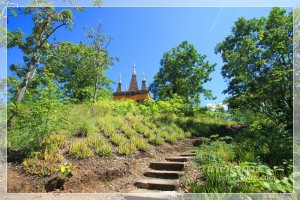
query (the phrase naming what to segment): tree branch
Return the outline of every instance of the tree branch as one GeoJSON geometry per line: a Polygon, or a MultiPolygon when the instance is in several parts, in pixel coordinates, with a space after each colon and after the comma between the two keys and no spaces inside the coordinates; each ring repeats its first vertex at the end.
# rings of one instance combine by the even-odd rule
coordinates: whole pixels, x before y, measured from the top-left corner
{"type": "Polygon", "coordinates": [[[109,40],[106,46],[105,45],[105,50],[109,45],[110,43],[113,38],[110,36],[109,40]]]}
{"type": "Polygon", "coordinates": [[[73,3],[72,0],[69,0],[69,2],[73,7],[75,10],[80,11],[73,3]]]}
{"type": "Polygon", "coordinates": [[[38,47],[37,45],[37,49],[41,47],[42,45],[43,47],[43,45],[50,36],[59,28],[66,25],[66,23],[64,23],[59,25],[51,31],[46,37],[44,40],[43,39],[41,43],[38,47]]]}

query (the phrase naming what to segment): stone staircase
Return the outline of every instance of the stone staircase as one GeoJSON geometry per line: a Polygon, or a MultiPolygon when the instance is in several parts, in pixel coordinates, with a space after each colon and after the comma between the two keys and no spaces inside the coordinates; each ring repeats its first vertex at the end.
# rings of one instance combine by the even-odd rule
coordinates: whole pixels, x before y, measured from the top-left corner
{"type": "Polygon", "coordinates": [[[173,197],[176,193],[179,187],[179,179],[183,172],[185,166],[185,162],[190,161],[196,154],[192,151],[182,154],[177,157],[168,157],[164,159],[167,161],[159,162],[153,162],[148,165],[150,169],[145,172],[144,173],[145,178],[137,181],[134,184],[138,189],[129,193],[124,198],[128,200],[143,199],[169,199],[173,197]]]}

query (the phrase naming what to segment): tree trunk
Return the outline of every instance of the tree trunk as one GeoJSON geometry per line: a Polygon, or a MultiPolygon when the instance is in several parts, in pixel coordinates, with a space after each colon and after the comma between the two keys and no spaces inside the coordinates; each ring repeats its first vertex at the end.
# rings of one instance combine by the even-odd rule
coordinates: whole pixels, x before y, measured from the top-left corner
{"type": "Polygon", "coordinates": [[[97,71],[96,76],[94,88],[94,94],[93,103],[95,103],[97,99],[98,86],[99,78],[99,74],[97,71]]]}
{"type": "Polygon", "coordinates": [[[18,93],[16,97],[16,101],[19,102],[21,102],[25,94],[29,81],[30,77],[34,71],[35,67],[34,67],[35,65],[34,64],[30,64],[30,66],[28,70],[25,75],[25,77],[20,87],[20,91],[18,93]]]}

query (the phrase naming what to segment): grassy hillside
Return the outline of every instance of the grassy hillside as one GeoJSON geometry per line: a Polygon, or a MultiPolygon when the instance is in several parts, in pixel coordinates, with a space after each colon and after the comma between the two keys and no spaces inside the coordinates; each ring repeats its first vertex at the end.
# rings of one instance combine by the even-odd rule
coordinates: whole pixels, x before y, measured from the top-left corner
{"type": "Polygon", "coordinates": [[[72,159],[83,159],[93,156],[108,156],[115,154],[120,156],[138,153],[147,151],[152,146],[158,146],[166,143],[174,143],[179,140],[183,140],[194,135],[201,136],[214,134],[236,123],[202,115],[201,114],[191,117],[185,117],[183,113],[186,108],[175,100],[155,102],[151,100],[143,104],[137,104],[132,101],[120,101],[102,100],[94,104],[65,104],[49,105],[48,110],[44,110],[45,105],[41,104],[34,104],[21,107],[18,108],[18,116],[13,119],[12,124],[9,130],[8,139],[9,159],[15,158],[15,156],[23,154],[24,158],[21,159],[24,169],[29,173],[44,176],[51,174],[66,168],[72,168],[72,159]]]}

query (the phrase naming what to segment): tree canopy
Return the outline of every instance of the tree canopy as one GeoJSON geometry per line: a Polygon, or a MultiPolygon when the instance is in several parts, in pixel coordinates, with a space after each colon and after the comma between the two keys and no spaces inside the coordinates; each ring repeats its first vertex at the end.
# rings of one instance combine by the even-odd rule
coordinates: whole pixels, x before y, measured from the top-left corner
{"type": "Polygon", "coordinates": [[[193,45],[188,43],[187,41],[183,41],[180,45],[164,53],[164,54],[160,62],[159,72],[155,74],[153,83],[150,84],[149,89],[153,94],[155,99],[165,99],[172,98],[175,93],[180,96],[184,99],[185,103],[200,103],[200,93],[204,94],[207,98],[212,98],[211,91],[204,89],[203,84],[212,79],[209,76],[212,71],[213,71],[216,64],[211,64],[207,61],[205,61],[206,56],[199,54],[193,45]]]}
{"type": "Polygon", "coordinates": [[[25,94],[29,82],[34,76],[37,69],[43,61],[42,60],[47,56],[47,52],[51,47],[49,41],[49,37],[53,35],[55,31],[64,26],[71,30],[73,23],[73,14],[71,10],[62,10],[59,12],[53,8],[49,7],[45,7],[43,8],[22,8],[18,11],[24,14],[30,14],[34,23],[34,28],[33,26],[32,32],[29,36],[25,36],[24,32],[20,29],[13,31],[8,31],[8,43],[7,47],[11,48],[16,46],[22,50],[25,55],[23,58],[25,65],[21,67],[16,65],[11,68],[22,80],[18,90],[15,97],[17,102],[21,102],[25,94]]]}
{"type": "Polygon", "coordinates": [[[229,108],[243,110],[248,109],[255,113],[261,113],[275,121],[289,125],[292,125],[293,109],[293,12],[287,13],[285,9],[273,8],[267,18],[262,17],[248,20],[242,17],[236,21],[231,33],[221,42],[215,47],[215,52],[221,54],[224,64],[222,68],[222,75],[228,82],[228,88],[222,92],[232,95],[229,99],[229,108]]]}

